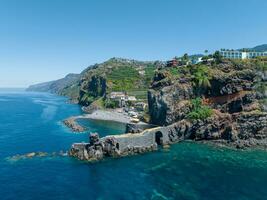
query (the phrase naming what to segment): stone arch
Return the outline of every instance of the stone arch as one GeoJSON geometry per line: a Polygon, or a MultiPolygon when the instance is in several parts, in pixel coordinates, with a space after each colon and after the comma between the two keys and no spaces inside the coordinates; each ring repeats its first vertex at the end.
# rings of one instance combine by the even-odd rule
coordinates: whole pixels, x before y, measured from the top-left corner
{"type": "Polygon", "coordinates": [[[163,135],[161,131],[157,131],[155,134],[155,141],[157,145],[163,145],[163,135]]]}
{"type": "Polygon", "coordinates": [[[116,143],[116,149],[120,150],[119,149],[119,143],[116,143]]]}

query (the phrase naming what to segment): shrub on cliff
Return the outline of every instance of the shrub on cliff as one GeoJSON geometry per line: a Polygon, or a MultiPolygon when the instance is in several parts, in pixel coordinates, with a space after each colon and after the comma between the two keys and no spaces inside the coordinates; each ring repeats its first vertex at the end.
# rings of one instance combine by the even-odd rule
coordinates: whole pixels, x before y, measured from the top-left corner
{"type": "Polygon", "coordinates": [[[199,119],[202,120],[206,119],[211,116],[213,112],[212,109],[207,106],[202,105],[202,99],[200,98],[195,98],[197,99],[192,99],[191,102],[192,108],[191,112],[188,113],[187,116],[188,119],[195,120],[199,119]]]}

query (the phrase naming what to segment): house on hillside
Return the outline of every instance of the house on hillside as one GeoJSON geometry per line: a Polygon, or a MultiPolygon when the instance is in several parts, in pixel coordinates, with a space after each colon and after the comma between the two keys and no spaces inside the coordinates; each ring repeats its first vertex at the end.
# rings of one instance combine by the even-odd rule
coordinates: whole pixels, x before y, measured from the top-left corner
{"type": "Polygon", "coordinates": [[[146,111],[144,110],[148,107],[147,103],[142,102],[138,102],[134,104],[134,108],[138,111],[146,111]]]}
{"type": "Polygon", "coordinates": [[[192,64],[197,64],[202,62],[202,60],[203,62],[202,57],[194,57],[190,60],[192,64]]]}
{"type": "Polygon", "coordinates": [[[136,97],[134,96],[126,96],[125,100],[128,101],[137,101],[136,97]]]}
{"type": "Polygon", "coordinates": [[[178,65],[178,61],[176,59],[172,59],[172,60],[167,61],[167,67],[176,67],[178,65]]]}
{"type": "Polygon", "coordinates": [[[120,107],[124,107],[126,106],[126,102],[132,102],[137,101],[136,97],[134,96],[129,96],[125,93],[127,92],[111,92],[109,96],[110,99],[114,101],[117,101],[119,106],[120,107]]]}
{"type": "Polygon", "coordinates": [[[126,93],[124,92],[111,92],[110,95],[110,99],[125,99],[126,95],[126,93]]]}

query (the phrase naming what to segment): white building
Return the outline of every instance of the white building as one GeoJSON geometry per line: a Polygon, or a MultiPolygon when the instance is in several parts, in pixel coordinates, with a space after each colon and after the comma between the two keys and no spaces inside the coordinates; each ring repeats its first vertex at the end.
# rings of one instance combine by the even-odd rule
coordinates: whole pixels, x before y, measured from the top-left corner
{"type": "Polygon", "coordinates": [[[125,99],[126,95],[125,92],[111,92],[110,94],[110,98],[113,99],[125,99]]]}
{"type": "Polygon", "coordinates": [[[191,59],[191,63],[193,64],[197,64],[201,62],[202,62],[202,57],[195,57],[191,59]]]}
{"type": "Polygon", "coordinates": [[[252,52],[254,51],[247,52],[239,50],[221,50],[220,53],[224,58],[235,59],[248,59],[255,58],[261,56],[267,56],[267,52],[252,52]]]}
{"type": "Polygon", "coordinates": [[[129,102],[137,101],[136,97],[134,96],[129,96],[124,92],[111,92],[109,96],[109,98],[115,101],[119,102],[119,106],[121,107],[125,107],[126,103],[127,102],[131,101],[129,102]]]}
{"type": "Polygon", "coordinates": [[[134,96],[126,96],[125,100],[128,101],[137,101],[136,97],[134,96]]]}

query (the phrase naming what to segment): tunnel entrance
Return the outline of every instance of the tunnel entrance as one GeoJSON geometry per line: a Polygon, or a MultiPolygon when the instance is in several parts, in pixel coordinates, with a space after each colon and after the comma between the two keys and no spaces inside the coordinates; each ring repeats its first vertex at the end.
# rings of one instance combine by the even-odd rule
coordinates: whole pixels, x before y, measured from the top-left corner
{"type": "Polygon", "coordinates": [[[116,147],[119,151],[119,143],[116,143],[116,147]]]}
{"type": "Polygon", "coordinates": [[[155,133],[155,141],[157,144],[158,145],[163,145],[163,136],[162,132],[158,131],[155,133]]]}

